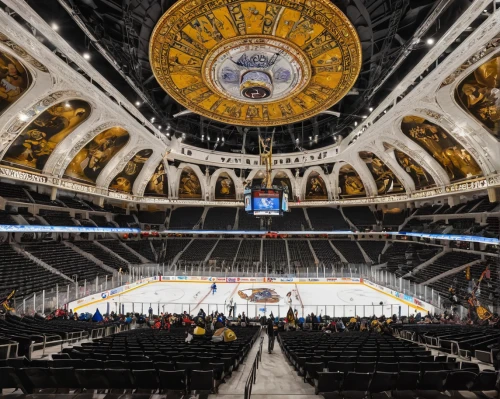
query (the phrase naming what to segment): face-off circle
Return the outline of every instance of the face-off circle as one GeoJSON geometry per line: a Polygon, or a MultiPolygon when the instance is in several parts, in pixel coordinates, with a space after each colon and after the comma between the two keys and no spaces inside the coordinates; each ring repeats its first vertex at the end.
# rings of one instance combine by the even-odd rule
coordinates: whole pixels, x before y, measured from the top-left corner
{"type": "Polygon", "coordinates": [[[311,117],[331,107],[344,97],[355,83],[361,67],[361,47],[356,31],[345,15],[328,0],[236,0],[229,2],[221,0],[179,0],[160,18],[150,39],[150,60],[153,72],[160,85],[181,105],[205,117],[230,124],[250,126],[276,126],[300,121],[311,117]]]}

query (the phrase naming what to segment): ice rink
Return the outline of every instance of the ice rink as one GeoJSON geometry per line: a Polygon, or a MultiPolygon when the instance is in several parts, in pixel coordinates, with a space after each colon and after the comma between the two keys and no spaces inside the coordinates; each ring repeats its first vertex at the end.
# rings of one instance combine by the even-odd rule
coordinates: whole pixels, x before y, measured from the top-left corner
{"type": "Polygon", "coordinates": [[[335,317],[354,316],[388,315],[397,314],[405,315],[416,313],[415,307],[363,284],[291,283],[217,283],[217,292],[213,294],[209,283],[183,282],[154,282],[113,297],[104,299],[76,308],[77,312],[95,312],[98,307],[102,314],[110,311],[147,313],[151,306],[155,315],[161,312],[178,313],[185,311],[193,315],[203,308],[206,313],[217,311],[228,315],[231,302],[235,307],[235,315],[245,312],[250,317],[257,315],[268,315],[272,312],[274,316],[285,316],[290,305],[297,310],[300,316],[312,313],[335,317]]]}

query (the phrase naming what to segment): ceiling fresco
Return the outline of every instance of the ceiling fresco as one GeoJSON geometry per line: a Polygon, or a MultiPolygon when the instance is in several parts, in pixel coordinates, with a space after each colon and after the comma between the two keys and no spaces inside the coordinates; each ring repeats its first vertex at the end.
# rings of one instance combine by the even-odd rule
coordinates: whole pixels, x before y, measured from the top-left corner
{"type": "Polygon", "coordinates": [[[328,0],[317,0],[313,2],[300,2],[288,0],[233,1],[229,3],[221,1],[207,2],[203,0],[179,0],[161,17],[152,34],[150,42],[150,60],[153,72],[158,82],[168,94],[188,109],[217,121],[246,126],[274,126],[297,122],[318,114],[340,101],[354,85],[361,68],[361,47],[357,32],[347,17],[328,0]]]}
{"type": "Polygon", "coordinates": [[[339,197],[344,199],[354,197],[362,197],[366,196],[366,193],[364,185],[359,175],[355,169],[349,164],[345,164],[340,168],[339,173],[338,179],[339,189],[339,197]]]}
{"type": "Polygon", "coordinates": [[[457,101],[463,109],[464,109],[478,121],[494,136],[500,140],[500,56],[497,56],[479,66],[458,85],[455,95],[457,101]]]}
{"type": "Polygon", "coordinates": [[[180,180],[178,192],[178,197],[181,199],[202,199],[202,193],[200,181],[196,173],[189,167],[185,167],[182,171],[180,176],[180,180]]]}
{"type": "Polygon", "coordinates": [[[383,161],[372,152],[364,151],[359,153],[359,155],[368,168],[376,184],[378,196],[392,193],[401,193],[405,191],[405,189],[392,170],[389,169],[383,161]]]}
{"type": "Polygon", "coordinates": [[[158,164],[153,174],[149,180],[147,185],[145,189],[144,196],[159,197],[168,197],[169,194],[168,189],[168,177],[163,160],[158,164]]]}
{"type": "Polygon", "coordinates": [[[149,149],[146,149],[139,152],[130,160],[127,163],[123,170],[114,178],[109,187],[112,190],[119,191],[127,193],[131,193],[135,181],[142,170],[146,162],[152,155],[153,151],[149,149]]]}
{"type": "Polygon", "coordinates": [[[114,127],[104,131],[99,134],[86,145],[78,153],[68,166],[65,172],[65,177],[74,180],[88,183],[95,184],[99,175],[112,158],[126,145],[130,138],[129,134],[125,129],[118,127],[114,127]]]}
{"type": "Polygon", "coordinates": [[[412,158],[403,152],[396,149],[394,152],[396,159],[398,163],[411,177],[415,185],[415,190],[421,190],[431,188],[436,186],[434,180],[430,174],[423,168],[412,158]]]}
{"type": "Polygon", "coordinates": [[[457,181],[478,176],[482,176],[482,172],[478,164],[468,151],[453,137],[441,127],[421,117],[415,116],[408,116],[403,118],[401,125],[402,132],[413,141],[418,144],[441,165],[448,175],[451,181],[457,181]]]}
{"type": "Polygon", "coordinates": [[[307,179],[306,187],[305,200],[315,201],[328,200],[328,191],[325,183],[322,177],[317,172],[313,171],[309,175],[307,179]]]}
{"type": "Polygon", "coordinates": [[[3,159],[1,164],[11,165],[22,169],[38,171],[42,171],[48,159],[56,147],[63,140],[89,117],[91,112],[91,108],[89,104],[82,100],[66,100],[50,107],[39,115],[34,121],[29,124],[10,146],[3,159]]]}
{"type": "Polygon", "coordinates": [[[5,52],[0,50],[0,115],[4,113],[13,103],[19,99],[32,83],[32,78],[30,73],[16,58],[5,52]]]}
{"type": "Polygon", "coordinates": [[[221,172],[218,177],[215,186],[215,200],[236,200],[236,191],[234,182],[227,172],[221,172]]]}

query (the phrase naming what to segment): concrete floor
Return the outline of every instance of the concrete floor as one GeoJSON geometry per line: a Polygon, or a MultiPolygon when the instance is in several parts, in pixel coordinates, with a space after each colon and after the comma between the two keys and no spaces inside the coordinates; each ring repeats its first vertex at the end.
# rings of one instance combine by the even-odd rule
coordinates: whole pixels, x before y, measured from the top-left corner
{"type": "MultiPolygon", "coordinates": [[[[292,397],[295,399],[306,399],[319,398],[314,393],[314,387],[304,382],[294,369],[288,362],[276,339],[274,349],[273,354],[268,354],[267,350],[268,344],[267,334],[263,333],[264,340],[263,347],[262,361],[259,365],[257,372],[256,383],[253,387],[251,396],[252,398],[261,399],[271,398],[275,399],[292,397]]],[[[244,397],[245,385],[255,358],[259,349],[259,341],[257,341],[247,357],[244,365],[240,365],[239,370],[233,373],[232,377],[224,384],[219,387],[219,393],[216,395],[209,395],[210,399],[218,398],[229,399],[239,399],[244,397]]]]}

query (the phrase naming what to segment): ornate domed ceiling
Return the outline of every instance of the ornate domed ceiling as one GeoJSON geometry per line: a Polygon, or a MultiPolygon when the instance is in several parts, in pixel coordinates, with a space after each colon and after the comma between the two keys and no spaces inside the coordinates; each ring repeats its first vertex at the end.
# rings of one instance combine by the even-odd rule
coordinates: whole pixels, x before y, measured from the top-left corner
{"type": "Polygon", "coordinates": [[[312,117],[331,107],[344,97],[355,83],[361,68],[361,45],[355,29],[346,16],[328,0],[306,1],[307,2],[274,0],[219,2],[206,2],[202,0],[183,0],[178,2],[161,17],[150,38],[150,60],[155,77],[167,93],[188,109],[208,118],[225,123],[246,126],[271,126],[291,124],[312,117]]]}

